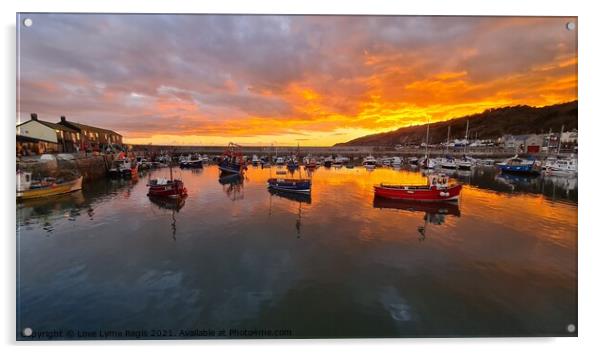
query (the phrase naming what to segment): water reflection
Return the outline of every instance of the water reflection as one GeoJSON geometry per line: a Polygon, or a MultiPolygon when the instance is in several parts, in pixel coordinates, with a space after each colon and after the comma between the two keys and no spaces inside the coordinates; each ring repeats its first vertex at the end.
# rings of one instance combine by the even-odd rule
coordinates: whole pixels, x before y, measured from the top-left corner
{"type": "Polygon", "coordinates": [[[396,209],[416,213],[424,213],[423,219],[425,224],[418,226],[419,240],[422,241],[426,238],[427,228],[427,224],[441,225],[445,223],[446,216],[449,215],[456,217],[460,217],[460,210],[458,202],[422,202],[386,199],[384,198],[375,197],[373,203],[374,208],[383,209],[396,209]]]}
{"type": "Polygon", "coordinates": [[[540,194],[552,200],[559,200],[571,202],[578,202],[578,193],[577,176],[571,176],[562,177],[556,176],[530,176],[501,173],[493,167],[477,167],[470,171],[452,171],[449,174],[463,183],[477,187],[499,192],[540,194]]]}
{"type": "Polygon", "coordinates": [[[302,210],[303,204],[311,204],[311,195],[295,193],[285,191],[281,191],[272,189],[268,189],[270,195],[270,199],[269,214],[271,217],[272,209],[272,197],[274,196],[298,203],[297,218],[295,222],[295,226],[297,233],[297,238],[301,239],[302,214],[302,210]]]}
{"type": "MultiPolygon", "coordinates": [[[[470,173],[457,173],[452,176],[465,184],[459,204],[408,203],[374,199],[373,185],[382,182],[407,184],[425,182],[419,170],[377,168],[370,172],[363,167],[336,169],[317,168],[312,174],[312,197],[269,192],[265,182],[278,168],[249,168],[245,178],[234,176],[220,179],[218,168],[210,165],[199,172],[173,170],[185,183],[189,195],[185,202],[170,204],[149,199],[144,175],[140,181],[100,181],[85,185],[81,193],[17,204],[19,278],[17,328],[35,323],[38,329],[70,328],[292,328],[294,337],[448,335],[564,335],[566,324],[576,322],[577,184],[568,179],[540,177],[531,181],[499,180],[495,169],[476,169],[470,173]]],[[[148,172],[154,177],[169,175],[168,168],[148,172]]]]}
{"type": "Polygon", "coordinates": [[[171,221],[172,237],[175,242],[176,238],[176,230],[177,232],[176,223],[176,213],[180,211],[184,207],[186,199],[186,196],[178,198],[172,198],[153,196],[149,196],[149,200],[155,205],[156,205],[161,209],[171,210],[171,221]]]}
{"type": "Polygon", "coordinates": [[[219,182],[222,186],[224,191],[229,198],[233,201],[244,199],[244,183],[245,177],[237,174],[227,174],[219,177],[219,182]]]}

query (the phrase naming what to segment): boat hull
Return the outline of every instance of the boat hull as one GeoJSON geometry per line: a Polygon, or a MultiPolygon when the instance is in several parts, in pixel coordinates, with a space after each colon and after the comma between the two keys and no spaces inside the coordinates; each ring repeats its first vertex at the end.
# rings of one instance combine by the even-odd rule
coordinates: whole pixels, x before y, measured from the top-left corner
{"type": "Polygon", "coordinates": [[[311,181],[307,179],[284,179],[272,178],[268,180],[268,188],[279,191],[294,193],[309,194],[311,191],[311,181]]]}
{"type": "Polygon", "coordinates": [[[151,197],[170,198],[179,198],[183,197],[187,195],[187,190],[181,181],[177,180],[176,181],[164,184],[149,185],[149,190],[147,195],[151,197]]]}
{"type": "Polygon", "coordinates": [[[17,191],[16,195],[19,200],[38,198],[41,198],[56,195],[64,194],[74,192],[82,189],[82,185],[83,177],[82,176],[72,181],[70,181],[48,187],[30,189],[22,191],[17,191]]]}
{"type": "Polygon", "coordinates": [[[226,162],[223,162],[218,165],[219,170],[224,174],[242,174],[244,170],[244,166],[242,164],[238,164],[226,162]]]}
{"type": "Polygon", "coordinates": [[[427,202],[450,201],[458,200],[463,185],[457,185],[447,188],[440,188],[432,187],[430,188],[426,186],[421,187],[401,186],[392,186],[383,185],[379,186],[375,186],[374,189],[376,197],[398,200],[420,201],[427,202]]]}
{"type": "Polygon", "coordinates": [[[109,170],[108,175],[112,178],[136,178],[138,175],[138,168],[136,167],[134,168],[127,169],[121,170],[109,170]]]}
{"type": "Polygon", "coordinates": [[[519,174],[526,174],[535,175],[539,174],[539,170],[535,169],[533,165],[498,165],[498,167],[502,173],[519,174]]]}
{"type": "Polygon", "coordinates": [[[180,163],[180,168],[203,168],[203,164],[202,160],[198,160],[196,161],[185,161],[180,163]]]}

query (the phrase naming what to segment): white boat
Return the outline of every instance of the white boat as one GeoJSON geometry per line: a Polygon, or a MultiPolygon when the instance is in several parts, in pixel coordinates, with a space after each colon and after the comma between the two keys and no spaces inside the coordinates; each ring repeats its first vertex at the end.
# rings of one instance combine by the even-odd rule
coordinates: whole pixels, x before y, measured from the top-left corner
{"type": "Polygon", "coordinates": [[[276,164],[279,165],[284,165],[285,161],[283,157],[277,157],[276,160],[276,164]]]}
{"type": "Polygon", "coordinates": [[[457,164],[455,159],[454,158],[450,156],[448,156],[440,158],[439,163],[440,167],[446,169],[455,169],[457,168],[457,164]]]}
{"type": "Polygon", "coordinates": [[[465,156],[455,162],[459,170],[471,170],[474,165],[475,167],[476,162],[474,159],[468,156],[465,156]]]}
{"type": "Polygon", "coordinates": [[[426,169],[432,169],[436,168],[438,164],[436,159],[429,158],[425,156],[424,158],[420,160],[419,164],[421,168],[426,169]]]}
{"type": "Polygon", "coordinates": [[[495,160],[493,159],[478,159],[480,160],[476,160],[476,164],[482,166],[495,166],[495,160]]]}
{"type": "Polygon", "coordinates": [[[545,175],[558,176],[569,176],[577,174],[578,168],[577,159],[573,157],[565,159],[556,159],[553,161],[546,161],[543,169],[545,175]]]}
{"type": "Polygon", "coordinates": [[[393,167],[397,167],[401,166],[402,162],[402,159],[399,157],[396,156],[391,158],[391,164],[393,167]]]}
{"type": "Polygon", "coordinates": [[[340,157],[342,156],[337,156],[334,160],[333,164],[332,162],[333,167],[342,167],[346,159],[347,158],[340,157]]]}
{"type": "Polygon", "coordinates": [[[375,158],[371,155],[370,155],[363,159],[363,166],[373,168],[375,167],[377,162],[375,158]]]}

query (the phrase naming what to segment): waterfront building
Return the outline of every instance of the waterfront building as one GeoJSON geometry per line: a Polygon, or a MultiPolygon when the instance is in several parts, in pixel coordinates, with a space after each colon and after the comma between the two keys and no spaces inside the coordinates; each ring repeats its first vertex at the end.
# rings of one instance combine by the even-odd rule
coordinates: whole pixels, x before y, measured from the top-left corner
{"type": "Polygon", "coordinates": [[[17,125],[17,148],[18,154],[24,155],[50,153],[56,152],[65,153],[75,152],[79,143],[78,140],[78,135],[76,131],[68,127],[45,121],[39,120],[36,113],[31,113],[31,119],[21,124],[17,125]]]}
{"type": "Polygon", "coordinates": [[[504,135],[502,138],[502,143],[505,149],[511,149],[517,152],[525,153],[539,153],[544,145],[544,140],[545,136],[542,134],[524,134],[522,135],[504,135]]]}
{"type": "Polygon", "coordinates": [[[61,116],[61,121],[57,124],[69,128],[77,132],[80,139],[80,149],[88,151],[105,151],[108,147],[112,150],[117,149],[122,150],[122,135],[111,130],[92,126],[71,121],[68,121],[65,116],[61,116]]]}
{"type": "Polygon", "coordinates": [[[32,112],[30,120],[17,125],[17,155],[37,155],[45,153],[72,153],[82,151],[106,151],[108,148],[122,150],[122,136],[111,130],[91,126],[75,122],[68,121],[65,116],[61,116],[60,122],[56,123],[49,122],[38,119],[38,115],[32,112]]]}

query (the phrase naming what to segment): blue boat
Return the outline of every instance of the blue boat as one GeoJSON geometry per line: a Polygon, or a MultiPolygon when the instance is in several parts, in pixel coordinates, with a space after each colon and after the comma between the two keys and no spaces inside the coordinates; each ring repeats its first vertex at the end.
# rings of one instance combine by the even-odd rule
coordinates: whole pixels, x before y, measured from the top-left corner
{"type": "Polygon", "coordinates": [[[246,165],[243,160],[242,155],[240,152],[240,146],[233,143],[230,143],[226,151],[219,162],[218,167],[222,174],[237,174],[242,175],[246,169],[246,165]]]}
{"type": "Polygon", "coordinates": [[[298,168],[299,166],[298,162],[295,160],[292,159],[287,162],[287,168],[290,170],[294,170],[298,168]]]}
{"type": "Polygon", "coordinates": [[[188,160],[180,162],[180,168],[203,168],[203,164],[202,160],[198,159],[196,160],[188,160]]]}
{"type": "Polygon", "coordinates": [[[497,163],[497,167],[503,173],[526,174],[536,175],[540,173],[541,167],[537,161],[533,159],[525,159],[515,156],[501,163],[497,163]]]}
{"type": "Polygon", "coordinates": [[[223,173],[226,174],[242,174],[244,170],[245,165],[244,165],[240,163],[234,162],[228,159],[223,159],[218,165],[219,170],[223,173]]]}
{"type": "Polygon", "coordinates": [[[307,194],[311,193],[311,179],[289,179],[273,178],[269,178],[268,181],[268,188],[275,190],[288,192],[295,193],[300,193],[307,194]]]}

